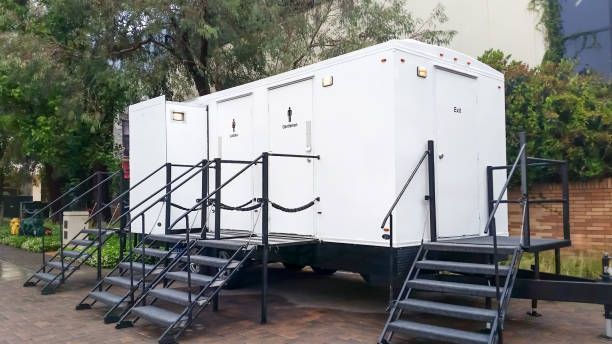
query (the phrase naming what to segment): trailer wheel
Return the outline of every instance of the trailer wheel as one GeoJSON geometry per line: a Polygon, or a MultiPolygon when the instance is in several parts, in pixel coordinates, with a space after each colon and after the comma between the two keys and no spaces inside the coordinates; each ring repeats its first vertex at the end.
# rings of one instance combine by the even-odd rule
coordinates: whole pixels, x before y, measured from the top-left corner
{"type": "Polygon", "coordinates": [[[283,262],[282,265],[283,263],[284,268],[290,271],[294,272],[298,272],[302,270],[305,266],[305,265],[283,262]]]}
{"type": "Polygon", "coordinates": [[[364,273],[360,273],[360,275],[364,281],[368,284],[371,284],[371,275],[369,274],[364,273]]]}
{"type": "Polygon", "coordinates": [[[329,269],[317,267],[312,267],[313,270],[316,274],[326,276],[334,274],[337,270],[338,269],[329,269]]]}

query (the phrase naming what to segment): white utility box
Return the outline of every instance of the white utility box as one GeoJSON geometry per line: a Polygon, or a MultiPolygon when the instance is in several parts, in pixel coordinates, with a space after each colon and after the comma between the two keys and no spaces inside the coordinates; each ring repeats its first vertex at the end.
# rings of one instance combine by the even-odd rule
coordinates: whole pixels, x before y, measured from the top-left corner
{"type": "Polygon", "coordinates": [[[63,211],[63,216],[62,233],[64,242],[70,240],[76,236],[81,230],[85,228],[86,222],[90,215],[88,211],[63,211]]]}

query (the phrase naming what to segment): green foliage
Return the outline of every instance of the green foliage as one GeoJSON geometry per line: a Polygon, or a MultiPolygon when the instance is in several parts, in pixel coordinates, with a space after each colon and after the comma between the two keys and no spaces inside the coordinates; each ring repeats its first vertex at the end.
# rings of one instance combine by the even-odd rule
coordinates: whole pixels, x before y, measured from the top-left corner
{"type": "MultiPolygon", "coordinates": [[[[508,160],[513,162],[518,150],[518,132],[526,131],[528,138],[528,151],[531,156],[545,157],[555,159],[565,159],[569,161],[570,175],[572,179],[586,179],[607,177],[612,175],[612,84],[598,76],[593,74],[579,74],[574,71],[575,64],[567,59],[556,62],[545,61],[539,67],[533,68],[519,61],[511,61],[509,56],[499,51],[488,50],[479,59],[505,74],[506,114],[506,133],[508,145],[508,160]]],[[[558,176],[551,170],[533,169],[539,180],[554,180],[558,176]]]]}
{"type": "MultiPolygon", "coordinates": [[[[601,257],[580,252],[575,254],[563,254],[561,258],[561,274],[571,276],[593,279],[600,279],[602,271],[601,257]]],[[[540,270],[544,272],[555,273],[555,267],[554,252],[550,251],[540,253],[540,270]]],[[[529,270],[534,263],[534,255],[527,253],[523,255],[520,264],[520,268],[529,270]]]]}
{"type": "MultiPolygon", "coordinates": [[[[102,248],[101,259],[102,263],[102,267],[107,268],[113,268],[120,262],[119,258],[120,254],[120,244],[118,236],[114,235],[113,237],[109,238],[102,248]]],[[[93,250],[91,250],[91,256],[86,262],[86,264],[92,266],[97,267],[97,253],[93,250]]]]}
{"type": "MultiPolygon", "coordinates": [[[[3,223],[0,227],[0,244],[22,249],[32,252],[40,253],[42,250],[42,237],[35,237],[18,235],[16,236],[10,235],[10,231],[8,226],[3,223]]],[[[59,226],[46,223],[44,227],[50,228],[52,231],[51,235],[45,236],[45,252],[52,252],[58,250],[60,246],[60,233],[59,226]]]]}
{"type": "Polygon", "coordinates": [[[548,46],[544,57],[544,61],[560,62],[564,57],[565,53],[565,42],[561,14],[561,4],[559,0],[530,0],[529,9],[540,12],[541,15],[539,24],[546,33],[546,39],[548,46]]]}

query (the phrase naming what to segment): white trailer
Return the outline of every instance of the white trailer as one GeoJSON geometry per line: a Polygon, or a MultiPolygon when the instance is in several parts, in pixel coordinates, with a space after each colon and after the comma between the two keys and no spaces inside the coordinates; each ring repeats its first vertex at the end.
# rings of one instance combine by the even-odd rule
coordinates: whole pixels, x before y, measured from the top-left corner
{"type": "MultiPolygon", "coordinates": [[[[506,164],[506,153],[503,75],[475,59],[453,50],[410,40],[394,40],[274,76],[221,91],[180,104],[158,98],[130,107],[130,167],[134,182],[164,162],[194,164],[203,159],[253,160],[263,152],[318,155],[320,160],[270,157],[269,200],[287,207],[295,207],[319,198],[315,206],[298,213],[286,213],[272,208],[269,215],[269,232],[315,238],[321,243],[308,254],[291,252],[282,255],[281,260],[300,265],[316,265],[371,274],[382,272],[385,257],[380,253],[391,245],[380,223],[425,150],[428,140],[434,140],[437,238],[481,236],[488,216],[486,166],[506,164]]],[[[429,241],[428,168],[420,168],[394,212],[393,249],[413,254],[423,240],[429,241]]],[[[224,204],[236,205],[261,196],[261,169],[251,168],[221,191],[224,204]]],[[[221,227],[227,229],[261,232],[260,211],[221,213],[221,227]]],[[[195,181],[176,203],[190,208],[201,195],[201,181],[195,181]]],[[[507,211],[502,204],[495,215],[498,235],[507,235],[507,211]]],[[[156,220],[145,227],[164,232],[158,214],[163,210],[154,208],[147,217],[156,220]]],[[[222,179],[226,180],[241,166],[223,166],[222,179]]],[[[130,203],[135,204],[144,194],[132,194],[130,203]]],[[[494,184],[498,191],[504,181],[500,178],[494,184]]],[[[178,218],[179,210],[170,217],[178,218]]]]}

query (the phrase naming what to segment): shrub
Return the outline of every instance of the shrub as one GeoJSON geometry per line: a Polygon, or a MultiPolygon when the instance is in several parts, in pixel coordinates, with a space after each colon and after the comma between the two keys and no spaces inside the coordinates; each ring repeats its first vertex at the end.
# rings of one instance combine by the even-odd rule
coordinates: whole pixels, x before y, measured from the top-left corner
{"type": "MultiPolygon", "coordinates": [[[[528,151],[530,156],[535,156],[568,160],[569,164],[570,177],[574,179],[587,179],[608,177],[612,175],[612,83],[593,73],[575,73],[575,62],[568,60],[557,62],[543,62],[539,67],[531,68],[523,62],[510,60],[511,56],[497,50],[489,50],[478,59],[505,74],[506,122],[508,149],[508,160],[513,161],[518,152],[518,132],[526,131],[528,138],[528,151]]],[[[533,174],[539,180],[552,181],[557,180],[557,174],[550,170],[533,168],[533,174]]]]}

